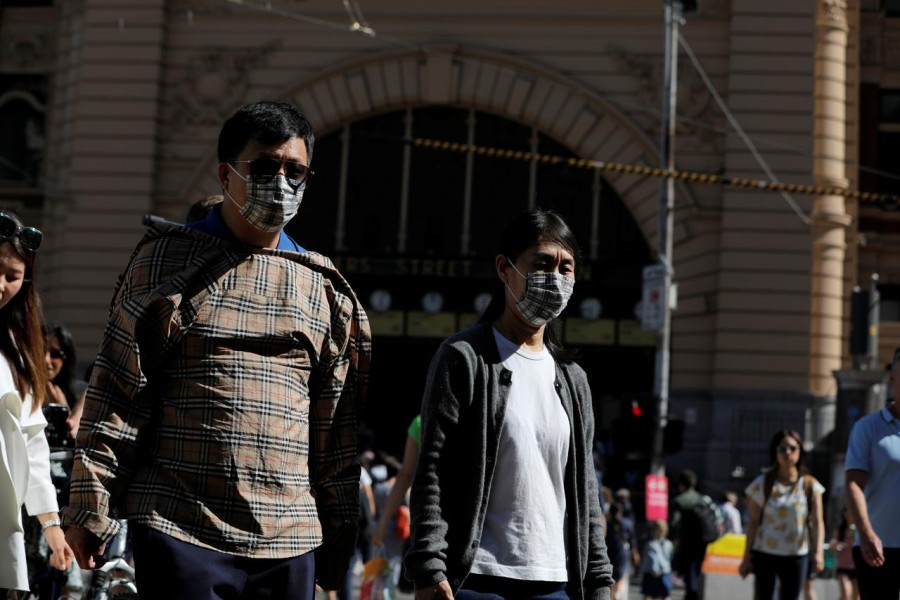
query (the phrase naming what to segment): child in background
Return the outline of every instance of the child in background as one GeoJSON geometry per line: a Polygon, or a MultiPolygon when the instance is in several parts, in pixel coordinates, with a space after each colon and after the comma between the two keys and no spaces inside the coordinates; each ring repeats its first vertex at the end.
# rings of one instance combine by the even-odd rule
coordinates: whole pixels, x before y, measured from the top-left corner
{"type": "Polygon", "coordinates": [[[640,570],[642,577],[642,593],[645,600],[658,599],[670,600],[672,592],[671,574],[672,570],[671,564],[674,548],[673,543],[667,539],[668,526],[665,520],[651,521],[651,539],[645,544],[641,559],[640,570]]]}

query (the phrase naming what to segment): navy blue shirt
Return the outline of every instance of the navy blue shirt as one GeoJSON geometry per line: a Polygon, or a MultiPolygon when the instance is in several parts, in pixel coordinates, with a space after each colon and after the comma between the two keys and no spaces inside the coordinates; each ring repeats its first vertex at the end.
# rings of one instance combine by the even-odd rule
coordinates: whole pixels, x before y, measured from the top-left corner
{"type": "MultiPolygon", "coordinates": [[[[241,243],[228,227],[222,218],[221,213],[221,204],[213,206],[205,219],[187,224],[186,227],[197,230],[216,237],[230,241],[241,243]]],[[[297,252],[305,252],[305,249],[302,247],[285,232],[281,231],[276,249],[297,252]]]]}

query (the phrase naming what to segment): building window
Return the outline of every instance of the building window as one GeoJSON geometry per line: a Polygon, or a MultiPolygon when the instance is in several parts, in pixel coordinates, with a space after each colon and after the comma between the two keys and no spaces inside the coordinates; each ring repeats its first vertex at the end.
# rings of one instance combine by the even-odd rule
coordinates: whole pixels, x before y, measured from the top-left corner
{"type": "Polygon", "coordinates": [[[883,0],[883,8],[887,16],[891,16],[895,17],[900,16],[900,0],[883,0]]]}
{"type": "Polygon", "coordinates": [[[0,186],[7,187],[12,186],[34,188],[40,185],[45,140],[46,78],[39,76],[5,76],[0,79],[0,130],[3,134],[0,138],[0,186]]]}

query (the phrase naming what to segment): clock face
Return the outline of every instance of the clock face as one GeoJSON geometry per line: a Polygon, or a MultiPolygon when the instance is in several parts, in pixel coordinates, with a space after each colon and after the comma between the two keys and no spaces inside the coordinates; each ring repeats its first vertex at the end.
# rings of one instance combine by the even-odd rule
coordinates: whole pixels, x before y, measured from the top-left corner
{"type": "Polygon", "coordinates": [[[481,293],[476,296],[473,302],[473,309],[477,314],[482,315],[487,308],[491,300],[491,295],[488,293],[481,293]]]}
{"type": "Polygon", "coordinates": [[[440,312],[443,307],[444,303],[443,297],[440,293],[432,291],[423,295],[422,300],[422,306],[423,310],[429,313],[435,313],[440,312]]]}
{"type": "Polygon", "coordinates": [[[390,293],[385,290],[374,290],[370,296],[370,305],[373,310],[377,312],[383,312],[389,309],[392,303],[392,298],[390,293]]]}
{"type": "Polygon", "coordinates": [[[596,298],[588,298],[583,300],[579,306],[580,314],[585,320],[596,320],[602,313],[602,303],[596,298]]]}

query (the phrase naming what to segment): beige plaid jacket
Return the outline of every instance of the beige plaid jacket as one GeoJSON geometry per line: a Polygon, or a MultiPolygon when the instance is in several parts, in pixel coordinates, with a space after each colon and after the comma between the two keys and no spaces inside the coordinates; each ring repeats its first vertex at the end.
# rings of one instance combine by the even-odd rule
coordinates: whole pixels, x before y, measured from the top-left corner
{"type": "Polygon", "coordinates": [[[349,286],[327,258],[314,253],[299,253],[243,246],[186,228],[155,224],[139,244],[114,294],[108,324],[89,385],[72,480],[70,505],[63,510],[64,523],[76,523],[108,541],[119,529],[110,511],[184,541],[231,554],[259,558],[281,558],[299,555],[316,548],[331,536],[342,540],[339,561],[352,549],[359,510],[357,448],[357,430],[368,374],[371,340],[367,317],[349,286]]]}

